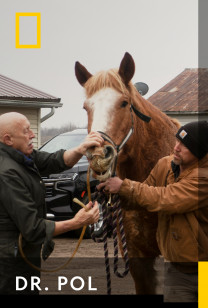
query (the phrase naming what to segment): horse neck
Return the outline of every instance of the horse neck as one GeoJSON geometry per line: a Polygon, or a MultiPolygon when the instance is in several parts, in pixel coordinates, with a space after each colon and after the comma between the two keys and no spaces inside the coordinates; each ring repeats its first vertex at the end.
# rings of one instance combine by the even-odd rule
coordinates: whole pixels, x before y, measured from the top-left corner
{"type": "Polygon", "coordinates": [[[174,132],[174,126],[176,130],[176,128],[170,119],[165,114],[161,112],[150,103],[143,98],[139,98],[140,102],[141,103],[135,102],[134,105],[139,111],[151,117],[151,121],[148,123],[144,122],[140,119],[133,113],[134,127],[134,132],[130,139],[124,147],[122,152],[118,160],[118,175],[122,178],[130,178],[128,179],[144,181],[154,166],[161,157],[168,155],[172,152],[173,146],[175,141],[174,132]]]}
{"type": "Polygon", "coordinates": [[[144,130],[144,124],[142,123],[137,124],[136,119],[134,121],[134,132],[123,149],[118,159],[118,164],[117,171],[118,175],[122,178],[128,178],[134,180],[143,180],[146,176],[146,172],[143,171],[144,167],[146,169],[148,168],[144,165],[144,162],[146,166],[145,159],[146,153],[145,144],[148,143],[149,136],[148,135],[148,139],[145,139],[143,134],[144,130]]]}

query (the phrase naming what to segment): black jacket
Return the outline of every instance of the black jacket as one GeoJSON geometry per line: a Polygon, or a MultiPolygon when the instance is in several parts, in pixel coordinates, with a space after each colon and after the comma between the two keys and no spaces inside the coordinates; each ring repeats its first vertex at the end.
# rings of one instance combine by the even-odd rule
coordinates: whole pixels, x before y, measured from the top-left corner
{"type": "MultiPolygon", "coordinates": [[[[28,258],[36,256],[39,264],[41,245],[43,244],[43,258],[46,259],[53,249],[52,237],[54,229],[55,223],[45,219],[46,215],[45,196],[45,187],[41,177],[42,176],[60,172],[67,169],[63,159],[64,149],[52,154],[35,150],[33,152],[29,158],[16,150],[0,142],[0,260],[0,268],[5,257],[11,266],[11,260],[19,257],[18,248],[18,237],[21,232],[23,239],[23,250],[28,258]]],[[[1,281],[0,283],[0,292],[1,290],[1,281]]]]}

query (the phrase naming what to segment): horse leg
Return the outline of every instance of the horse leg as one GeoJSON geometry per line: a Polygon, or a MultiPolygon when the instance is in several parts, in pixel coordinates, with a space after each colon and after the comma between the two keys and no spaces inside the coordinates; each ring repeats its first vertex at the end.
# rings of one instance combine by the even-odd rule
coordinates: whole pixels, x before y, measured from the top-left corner
{"type": "Polygon", "coordinates": [[[141,295],[152,295],[156,294],[157,279],[156,275],[157,273],[154,267],[155,262],[155,258],[132,258],[128,261],[130,261],[130,271],[135,283],[136,294],[141,295]]]}

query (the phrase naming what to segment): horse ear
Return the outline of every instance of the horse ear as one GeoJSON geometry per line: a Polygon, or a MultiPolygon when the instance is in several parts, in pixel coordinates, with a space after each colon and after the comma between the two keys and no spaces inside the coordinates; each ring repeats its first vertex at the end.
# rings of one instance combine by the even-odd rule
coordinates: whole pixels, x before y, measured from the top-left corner
{"type": "Polygon", "coordinates": [[[119,74],[126,85],[128,85],[128,84],[132,78],[135,72],[135,64],[133,59],[131,55],[127,52],[126,52],[121,62],[119,70],[119,74]]]}
{"type": "Polygon", "coordinates": [[[84,85],[87,81],[92,75],[92,74],[88,72],[86,68],[77,61],[75,64],[75,74],[77,79],[82,86],[84,86],[84,85]]]}

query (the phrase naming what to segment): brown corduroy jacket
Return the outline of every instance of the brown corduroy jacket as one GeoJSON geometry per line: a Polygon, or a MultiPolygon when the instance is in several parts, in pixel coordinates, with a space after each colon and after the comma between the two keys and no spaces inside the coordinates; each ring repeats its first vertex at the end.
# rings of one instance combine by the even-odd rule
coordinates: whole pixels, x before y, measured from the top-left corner
{"type": "Polygon", "coordinates": [[[165,259],[174,262],[187,262],[208,261],[208,153],[203,159],[192,165],[187,169],[176,177],[177,166],[172,163],[173,156],[165,157],[159,160],[144,183],[136,182],[125,179],[120,189],[119,194],[123,198],[128,199],[127,209],[134,209],[138,206],[141,206],[152,212],[158,211],[158,220],[157,239],[160,250],[165,259]]]}

